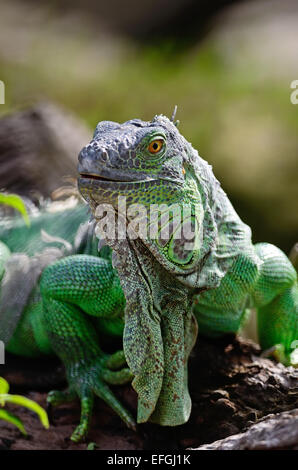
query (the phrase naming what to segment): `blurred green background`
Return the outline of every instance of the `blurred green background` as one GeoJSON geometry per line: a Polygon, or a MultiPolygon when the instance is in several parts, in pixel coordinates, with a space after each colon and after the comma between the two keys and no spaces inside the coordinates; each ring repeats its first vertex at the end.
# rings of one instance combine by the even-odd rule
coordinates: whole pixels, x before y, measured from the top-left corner
{"type": "Polygon", "coordinates": [[[42,100],[51,101],[72,111],[92,129],[99,120],[123,121],[136,117],[147,120],[160,113],[170,115],[177,103],[181,131],[207,161],[213,166],[214,172],[243,220],[252,227],[255,241],[268,241],[276,244],[287,252],[298,239],[297,197],[298,193],[298,106],[290,102],[291,82],[298,78],[298,2],[291,0],[280,1],[214,2],[212,9],[206,2],[178,1],[117,1],[31,2],[11,0],[2,0],[0,14],[0,78],[6,84],[6,104],[0,106],[0,116],[24,108],[42,100]]]}

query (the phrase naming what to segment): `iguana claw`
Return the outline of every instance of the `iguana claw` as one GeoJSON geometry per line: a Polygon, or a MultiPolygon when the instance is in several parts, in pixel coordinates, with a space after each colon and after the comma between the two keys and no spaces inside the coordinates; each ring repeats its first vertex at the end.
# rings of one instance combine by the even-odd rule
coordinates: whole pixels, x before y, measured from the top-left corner
{"type": "Polygon", "coordinates": [[[124,384],[130,382],[134,376],[130,370],[126,367],[116,371],[111,369],[122,366],[125,362],[123,351],[119,351],[115,354],[99,358],[89,363],[83,362],[67,367],[67,374],[70,387],[64,391],[52,391],[48,394],[47,403],[55,406],[72,401],[78,396],[81,402],[81,416],[80,423],[76,428],[71,437],[71,441],[78,442],[85,438],[88,432],[89,427],[92,414],[94,394],[102,399],[116,412],[129,428],[136,430],[136,423],[131,415],[118,400],[109,388],[107,384],[124,384]]]}

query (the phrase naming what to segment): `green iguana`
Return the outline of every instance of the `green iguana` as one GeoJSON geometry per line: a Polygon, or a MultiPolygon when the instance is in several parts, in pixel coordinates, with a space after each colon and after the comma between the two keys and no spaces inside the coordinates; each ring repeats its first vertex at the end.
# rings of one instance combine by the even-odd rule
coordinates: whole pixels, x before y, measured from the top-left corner
{"type": "Polygon", "coordinates": [[[87,225],[82,226],[77,237],[66,233],[67,218],[60,215],[44,228],[42,220],[29,228],[36,240],[41,228],[61,241],[66,240],[64,249],[42,247],[42,251],[29,259],[24,276],[23,263],[11,263],[11,250],[27,253],[26,246],[30,241],[30,234],[21,247],[9,245],[13,236],[0,237],[3,242],[0,246],[0,274],[3,278],[0,317],[0,337],[6,338],[7,350],[22,355],[57,354],[65,365],[69,386],[66,392],[51,391],[47,400],[55,405],[79,396],[81,403],[81,422],[72,435],[72,440],[77,441],[86,436],[92,412],[93,396],[97,395],[106,401],[130,427],[135,428],[134,419],[115,398],[108,386],[133,380],[132,384],[138,395],[138,422],[150,421],[164,425],[174,426],[187,422],[192,408],[188,390],[187,369],[188,358],[196,340],[198,327],[202,334],[213,336],[238,331],[249,308],[257,307],[260,342],[263,349],[275,348],[276,357],[287,365],[291,364],[292,353],[298,337],[298,297],[297,274],[289,260],[278,248],[266,243],[252,245],[250,229],[239,218],[208,165],[181,135],[172,121],[163,116],[156,116],[150,123],[136,119],[120,124],[108,121],[100,122],[96,128],[93,139],[81,152],[79,158],[79,190],[90,206],[98,221],[98,232],[113,250],[113,260],[110,250],[104,246],[96,253],[96,242],[87,225]],[[123,334],[123,350],[111,355],[104,354],[99,345],[99,332],[112,336],[123,334]],[[138,235],[137,225],[152,225],[151,210],[158,227],[154,237],[138,235]],[[113,207],[117,228],[114,236],[106,236],[105,225],[114,225],[102,221],[113,207]],[[16,301],[11,300],[14,281],[18,276],[16,298],[23,288],[24,296],[16,301]],[[166,218],[168,206],[174,205],[182,210],[166,218]],[[119,196],[125,199],[127,210],[119,207],[119,196]],[[135,209],[143,213],[135,220],[135,209]],[[10,310],[15,301],[17,315],[10,310]],[[121,234],[123,226],[132,230],[121,234]]]}

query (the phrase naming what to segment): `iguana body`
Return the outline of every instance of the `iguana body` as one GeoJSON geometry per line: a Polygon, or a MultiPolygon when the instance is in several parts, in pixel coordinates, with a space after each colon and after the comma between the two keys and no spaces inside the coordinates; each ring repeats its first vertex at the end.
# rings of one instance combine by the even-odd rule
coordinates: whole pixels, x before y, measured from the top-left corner
{"type": "MultiPolygon", "coordinates": [[[[168,204],[187,205],[192,211],[178,222],[182,228],[190,221],[196,228],[196,244],[186,249],[186,238],[174,238],[173,218],[169,223],[169,237],[150,238],[112,237],[106,241],[114,249],[113,268],[110,257],[94,256],[94,244],[85,249],[82,244],[71,254],[61,256],[44,267],[28,299],[20,321],[8,345],[8,350],[25,355],[48,354],[53,353],[59,356],[65,365],[70,386],[68,391],[51,393],[48,400],[55,405],[79,395],[82,407],[81,423],[71,438],[78,440],[86,434],[91,414],[94,393],[107,401],[129,426],[134,427],[134,421],[109,390],[107,383],[125,383],[134,375],[133,386],[138,394],[138,422],[150,421],[173,426],[186,422],[192,409],[188,391],[187,368],[188,357],[196,339],[198,322],[201,333],[211,336],[232,332],[237,332],[248,308],[257,307],[261,347],[266,349],[278,345],[278,358],[289,365],[293,344],[298,336],[298,296],[296,272],[286,256],[274,246],[267,244],[252,245],[250,229],[238,217],[208,165],[179,133],[173,123],[162,115],[149,122],[135,120],[122,124],[104,121],[97,126],[93,140],[81,151],[79,189],[95,213],[103,202],[118,208],[118,196],[126,196],[127,207],[137,202],[149,210],[152,204],[168,204]],[[125,364],[121,352],[109,357],[102,352],[99,345],[98,332],[112,335],[123,335],[124,351],[130,370],[110,371],[125,364]]],[[[0,248],[0,266],[5,280],[10,254],[3,243],[0,248]]],[[[52,225],[50,234],[69,240],[52,225]]],[[[130,223],[132,218],[128,215],[125,223],[130,223]]]]}

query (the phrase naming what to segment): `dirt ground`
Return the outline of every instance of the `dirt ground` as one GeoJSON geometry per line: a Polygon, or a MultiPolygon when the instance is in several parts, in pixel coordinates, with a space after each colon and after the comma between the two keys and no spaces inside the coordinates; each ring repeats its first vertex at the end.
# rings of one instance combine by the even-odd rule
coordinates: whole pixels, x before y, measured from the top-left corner
{"type": "MultiPolygon", "coordinates": [[[[0,421],[0,449],[25,449],[29,450],[54,449],[83,450],[91,442],[96,443],[96,448],[104,450],[165,449],[175,449],[179,450],[212,442],[243,431],[266,415],[295,409],[298,401],[298,370],[286,368],[267,359],[260,358],[259,348],[251,342],[230,338],[214,341],[201,338],[191,356],[189,372],[190,392],[193,402],[192,414],[188,423],[174,428],[160,427],[150,424],[139,425],[136,433],[127,429],[120,419],[100,399],[96,400],[94,414],[87,442],[76,444],[72,443],[69,438],[74,428],[79,421],[80,409],[78,403],[68,404],[52,410],[52,423],[49,430],[44,429],[34,413],[24,408],[9,406],[23,421],[29,436],[24,438],[17,429],[7,423],[0,421]]],[[[5,366],[0,366],[0,373],[11,383],[11,393],[22,393],[45,407],[47,391],[53,388],[63,388],[65,381],[63,369],[57,360],[35,361],[8,356],[5,366]]],[[[136,414],[137,397],[131,386],[113,387],[114,392],[132,413],[136,414]]]]}

